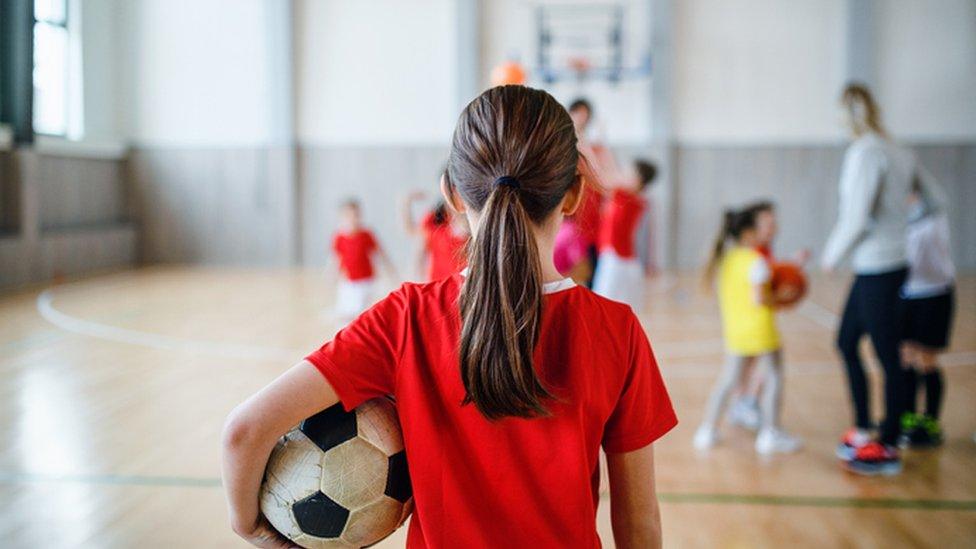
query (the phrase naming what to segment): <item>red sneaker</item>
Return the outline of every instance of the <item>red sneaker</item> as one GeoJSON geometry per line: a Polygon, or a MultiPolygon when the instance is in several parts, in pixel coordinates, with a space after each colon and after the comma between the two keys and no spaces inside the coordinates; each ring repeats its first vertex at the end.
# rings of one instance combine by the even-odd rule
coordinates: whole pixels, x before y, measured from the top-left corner
{"type": "Polygon", "coordinates": [[[861,475],[894,475],[900,473],[902,469],[902,463],[897,448],[877,442],[870,442],[856,450],[853,458],[845,463],[847,470],[861,475]]]}
{"type": "Polygon", "coordinates": [[[857,450],[871,442],[872,438],[868,431],[860,428],[852,427],[846,431],[841,441],[836,448],[835,453],[839,459],[846,461],[853,459],[857,450]]]}

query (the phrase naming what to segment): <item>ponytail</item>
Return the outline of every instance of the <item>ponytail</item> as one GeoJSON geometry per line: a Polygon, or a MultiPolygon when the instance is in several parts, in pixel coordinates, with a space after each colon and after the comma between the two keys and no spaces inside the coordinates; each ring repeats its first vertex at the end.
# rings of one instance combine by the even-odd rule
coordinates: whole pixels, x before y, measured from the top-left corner
{"type": "Polygon", "coordinates": [[[487,419],[496,419],[507,416],[530,417],[549,415],[542,401],[551,396],[537,376],[533,366],[533,353],[540,334],[543,295],[542,269],[531,220],[520,199],[518,187],[496,183],[481,213],[481,219],[469,253],[469,271],[462,288],[459,300],[462,323],[460,343],[460,369],[466,394],[463,404],[473,403],[487,419]]]}
{"type": "Polygon", "coordinates": [[[718,234],[713,244],[709,258],[703,276],[703,285],[708,288],[715,275],[718,264],[723,256],[725,251],[725,245],[735,226],[738,214],[735,210],[727,209],[723,215],[723,222],[718,234]]]}
{"type": "Polygon", "coordinates": [[[533,355],[540,337],[543,309],[542,264],[535,231],[549,220],[571,188],[588,172],[588,164],[580,162],[576,132],[568,112],[547,92],[510,84],[489,89],[470,102],[459,118],[452,139],[445,190],[451,202],[457,197],[480,217],[468,246],[468,271],[459,295],[461,330],[458,352],[460,376],[466,392],[462,404],[473,404],[483,417],[494,421],[508,416],[528,418],[550,415],[545,401],[554,398],[534,369],[533,355]]]}

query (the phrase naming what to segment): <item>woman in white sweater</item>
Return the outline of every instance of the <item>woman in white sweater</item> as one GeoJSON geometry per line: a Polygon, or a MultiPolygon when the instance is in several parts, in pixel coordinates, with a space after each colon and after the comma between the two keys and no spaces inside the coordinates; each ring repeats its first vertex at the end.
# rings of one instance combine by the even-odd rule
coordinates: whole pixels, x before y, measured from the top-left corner
{"type": "Polygon", "coordinates": [[[838,346],[846,363],[850,392],[854,407],[855,424],[844,437],[836,452],[851,471],[866,474],[896,474],[902,469],[896,445],[900,432],[900,418],[906,407],[904,388],[905,378],[899,354],[902,331],[898,321],[899,292],[907,277],[906,236],[909,196],[915,188],[933,208],[941,208],[944,203],[941,193],[928,174],[922,170],[911,152],[893,142],[883,128],[878,108],[868,89],[862,85],[853,84],[846,86],[841,99],[854,138],[845,155],[839,186],[839,217],[823,251],[822,268],[829,273],[848,257],[856,276],[845,307],[838,336],[838,346]],[[858,348],[859,340],[868,334],[885,373],[885,414],[876,441],[868,434],[872,426],[866,378],[858,348]]]}

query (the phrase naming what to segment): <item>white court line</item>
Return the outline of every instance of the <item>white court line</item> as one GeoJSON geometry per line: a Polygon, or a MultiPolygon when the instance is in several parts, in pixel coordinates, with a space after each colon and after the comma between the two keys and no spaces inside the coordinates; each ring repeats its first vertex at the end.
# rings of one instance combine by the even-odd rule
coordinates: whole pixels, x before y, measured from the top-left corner
{"type": "Polygon", "coordinates": [[[837,329],[840,318],[837,314],[809,299],[803,302],[797,309],[798,313],[822,327],[832,331],[837,329]]]}
{"type": "MultiPolygon", "coordinates": [[[[185,339],[117,327],[73,317],[56,309],[53,305],[54,295],[52,290],[44,290],[38,297],[36,303],[39,314],[53,325],[66,331],[99,339],[163,350],[185,352],[220,358],[275,361],[294,361],[302,356],[302,351],[270,347],[185,339]]],[[[695,350],[705,346],[721,345],[721,340],[709,340],[660,343],[657,348],[663,372],[667,379],[712,377],[717,374],[723,359],[668,367],[666,359],[692,355],[695,350]]],[[[819,375],[842,371],[838,361],[794,362],[786,364],[786,375],[819,375]]],[[[940,363],[947,367],[967,366],[976,363],[976,352],[945,353],[940,358],[940,363]]],[[[821,307],[816,306],[828,314],[833,314],[821,307]]]]}
{"type": "Polygon", "coordinates": [[[664,342],[652,343],[654,351],[657,356],[665,356],[668,358],[689,358],[717,352],[721,353],[724,352],[724,340],[720,339],[708,339],[706,340],[683,341],[677,342],[664,342]]]}
{"type": "MultiPolygon", "coordinates": [[[[663,377],[667,380],[674,379],[688,379],[717,376],[721,368],[723,359],[698,363],[687,363],[669,367],[666,358],[658,360],[663,377]]],[[[840,358],[835,361],[784,361],[784,372],[786,376],[810,376],[834,373],[843,373],[843,365],[840,358]]],[[[939,365],[944,368],[953,368],[967,366],[973,366],[976,362],[976,350],[967,352],[947,353],[940,356],[939,365]]],[[[872,358],[865,361],[870,369],[880,370],[881,366],[872,358]]]]}
{"type": "Polygon", "coordinates": [[[46,290],[39,294],[36,303],[39,314],[50,323],[64,330],[78,334],[105,340],[163,350],[187,352],[219,358],[276,361],[293,361],[301,357],[301,351],[270,347],[185,339],[111,326],[70,316],[57,310],[53,305],[53,294],[51,290],[46,290]]]}

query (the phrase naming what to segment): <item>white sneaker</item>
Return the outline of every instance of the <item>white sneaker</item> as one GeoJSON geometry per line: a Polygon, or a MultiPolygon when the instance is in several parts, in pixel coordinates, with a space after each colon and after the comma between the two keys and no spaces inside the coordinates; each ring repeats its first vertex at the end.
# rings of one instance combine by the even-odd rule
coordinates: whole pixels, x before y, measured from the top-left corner
{"type": "Polygon", "coordinates": [[[757,453],[765,455],[776,453],[790,453],[798,451],[802,446],[802,442],[800,438],[791,435],[782,430],[769,428],[771,429],[764,429],[758,434],[755,445],[755,449],[757,453]]]}
{"type": "Polygon", "coordinates": [[[699,450],[706,450],[715,446],[718,442],[719,438],[717,430],[716,428],[705,425],[699,427],[694,436],[693,443],[694,447],[699,450]]]}
{"type": "Polygon", "coordinates": [[[761,413],[756,403],[750,399],[738,398],[733,404],[729,411],[729,421],[733,424],[754,431],[759,429],[761,421],[761,413]]]}

